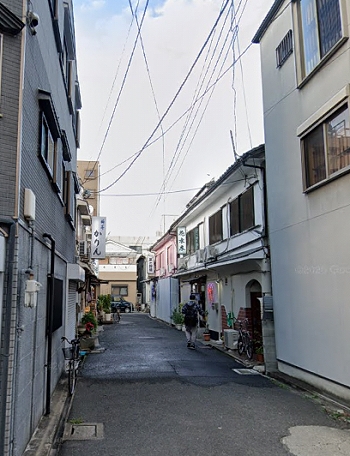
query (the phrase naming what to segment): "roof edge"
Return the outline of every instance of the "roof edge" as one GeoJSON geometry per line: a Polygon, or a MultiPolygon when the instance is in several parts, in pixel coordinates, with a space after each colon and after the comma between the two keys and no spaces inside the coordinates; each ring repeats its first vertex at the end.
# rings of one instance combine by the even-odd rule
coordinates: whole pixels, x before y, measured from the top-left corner
{"type": "MultiPolygon", "coordinates": [[[[271,7],[257,31],[252,40],[252,43],[257,44],[259,44],[261,39],[265,33],[267,29],[271,23],[274,17],[279,10],[281,6],[284,2],[286,0],[275,0],[275,1],[271,7]]],[[[295,1],[296,0],[291,0],[291,2],[295,1]]]]}

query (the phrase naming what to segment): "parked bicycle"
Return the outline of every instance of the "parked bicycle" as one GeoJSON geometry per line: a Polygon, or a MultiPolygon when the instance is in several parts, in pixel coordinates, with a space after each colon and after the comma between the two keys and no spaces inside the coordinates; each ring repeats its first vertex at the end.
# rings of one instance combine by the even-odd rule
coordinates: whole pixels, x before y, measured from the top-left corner
{"type": "Polygon", "coordinates": [[[73,395],[75,389],[77,378],[78,371],[82,358],[86,353],[80,351],[80,340],[76,339],[68,340],[65,336],[60,339],[67,342],[71,345],[68,347],[62,348],[65,360],[69,361],[67,362],[68,371],[68,390],[70,395],[73,395]]]}
{"type": "Polygon", "coordinates": [[[248,329],[248,319],[244,319],[245,325],[245,329],[243,329],[243,326],[242,321],[238,320],[239,326],[239,334],[237,346],[238,351],[239,355],[241,355],[245,352],[248,358],[250,361],[253,357],[254,346],[252,338],[248,329]]]}

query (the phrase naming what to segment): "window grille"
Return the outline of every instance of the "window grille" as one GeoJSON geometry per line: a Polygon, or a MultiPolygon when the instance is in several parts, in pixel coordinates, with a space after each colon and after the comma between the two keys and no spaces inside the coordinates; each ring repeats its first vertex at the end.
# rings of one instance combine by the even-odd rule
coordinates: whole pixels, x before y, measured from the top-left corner
{"type": "Polygon", "coordinates": [[[289,30],[276,49],[276,58],[277,68],[280,68],[285,62],[292,53],[293,51],[293,39],[292,30],[289,30]]]}

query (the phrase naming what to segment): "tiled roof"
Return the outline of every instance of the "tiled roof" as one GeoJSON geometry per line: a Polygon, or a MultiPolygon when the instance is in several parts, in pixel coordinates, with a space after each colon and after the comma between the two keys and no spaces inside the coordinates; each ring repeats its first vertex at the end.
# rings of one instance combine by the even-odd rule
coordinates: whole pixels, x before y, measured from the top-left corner
{"type": "Polygon", "coordinates": [[[25,25],[19,18],[0,2],[0,33],[8,34],[13,35],[17,35],[22,30],[25,25]]]}

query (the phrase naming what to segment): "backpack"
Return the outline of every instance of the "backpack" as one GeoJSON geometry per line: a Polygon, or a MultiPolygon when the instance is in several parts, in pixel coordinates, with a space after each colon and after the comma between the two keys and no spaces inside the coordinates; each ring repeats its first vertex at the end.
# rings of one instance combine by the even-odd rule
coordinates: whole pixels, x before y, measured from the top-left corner
{"type": "Polygon", "coordinates": [[[185,311],[184,322],[185,326],[193,327],[197,326],[198,322],[198,311],[196,303],[193,301],[189,301],[185,306],[185,311]]]}

